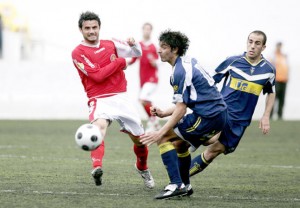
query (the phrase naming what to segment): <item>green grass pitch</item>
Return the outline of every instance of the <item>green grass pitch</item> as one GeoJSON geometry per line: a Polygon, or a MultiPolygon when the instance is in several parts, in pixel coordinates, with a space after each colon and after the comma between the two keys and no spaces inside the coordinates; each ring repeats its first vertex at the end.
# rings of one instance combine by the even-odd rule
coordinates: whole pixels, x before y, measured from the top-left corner
{"type": "Polygon", "coordinates": [[[167,174],[163,166],[156,146],[150,146],[149,165],[156,182],[156,187],[152,190],[146,190],[139,175],[134,170],[135,157],[132,150],[132,144],[127,135],[120,133],[116,122],[109,128],[106,140],[106,153],[104,159],[104,173],[103,180],[104,184],[100,187],[96,187],[90,175],[91,165],[89,153],[81,150],[75,145],[74,134],[78,126],[87,121],[0,121],[0,207],[29,207],[73,207],[127,207],[131,208],[164,207],[174,208],[179,207],[280,207],[300,207],[300,140],[299,135],[300,121],[272,122],[271,134],[263,136],[258,128],[258,123],[254,121],[247,131],[235,153],[227,156],[221,156],[203,173],[192,178],[191,181],[195,191],[193,196],[175,200],[165,200],[159,201],[153,200],[153,196],[163,188],[168,182],[167,174]]]}

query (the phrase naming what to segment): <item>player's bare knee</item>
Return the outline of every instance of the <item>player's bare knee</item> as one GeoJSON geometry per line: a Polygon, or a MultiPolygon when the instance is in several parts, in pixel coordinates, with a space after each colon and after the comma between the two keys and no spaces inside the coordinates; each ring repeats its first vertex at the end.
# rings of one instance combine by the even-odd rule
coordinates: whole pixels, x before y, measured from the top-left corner
{"type": "Polygon", "coordinates": [[[220,136],[221,132],[219,132],[219,133],[215,135],[210,139],[203,144],[205,146],[211,145],[212,144],[218,141],[218,140],[220,136]]]}
{"type": "Polygon", "coordinates": [[[190,145],[186,142],[182,140],[176,140],[172,142],[173,144],[173,145],[178,153],[185,153],[188,149],[190,145]]]}

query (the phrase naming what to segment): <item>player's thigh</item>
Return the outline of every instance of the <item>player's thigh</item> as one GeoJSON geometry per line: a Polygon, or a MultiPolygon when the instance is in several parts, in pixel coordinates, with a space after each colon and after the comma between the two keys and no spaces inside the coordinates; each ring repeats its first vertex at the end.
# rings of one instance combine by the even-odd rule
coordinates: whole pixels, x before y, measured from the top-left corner
{"type": "Polygon", "coordinates": [[[144,134],[144,130],[141,119],[137,111],[132,102],[132,100],[130,100],[126,94],[120,95],[118,100],[119,106],[120,107],[116,108],[113,114],[113,118],[118,122],[121,127],[121,131],[126,132],[124,133],[129,133],[135,137],[140,136],[144,134]]]}
{"type": "Polygon", "coordinates": [[[176,133],[175,133],[173,129],[171,129],[164,135],[163,136],[161,140],[157,142],[157,146],[158,145],[168,142],[172,142],[176,140],[179,140],[180,139],[176,133]]]}
{"type": "Polygon", "coordinates": [[[212,138],[202,144],[205,146],[207,146],[212,144],[216,142],[216,140],[217,142],[221,134],[221,132],[218,133],[212,137],[212,138]]]}
{"type": "Polygon", "coordinates": [[[222,131],[218,141],[224,145],[225,146],[225,150],[224,154],[228,154],[234,152],[238,145],[247,127],[243,126],[240,125],[236,123],[231,123],[229,120],[226,125],[222,131]]]}
{"type": "Polygon", "coordinates": [[[207,142],[219,133],[223,128],[226,122],[226,120],[227,112],[223,112],[218,115],[212,118],[202,118],[199,116],[195,114],[190,114],[186,115],[180,123],[176,125],[175,131],[178,135],[189,143],[192,147],[197,149],[199,146],[204,144],[207,142]]]}
{"type": "Polygon", "coordinates": [[[109,121],[105,119],[101,118],[95,120],[91,123],[97,126],[100,130],[103,136],[107,135],[106,134],[107,128],[109,125],[109,121]]]}

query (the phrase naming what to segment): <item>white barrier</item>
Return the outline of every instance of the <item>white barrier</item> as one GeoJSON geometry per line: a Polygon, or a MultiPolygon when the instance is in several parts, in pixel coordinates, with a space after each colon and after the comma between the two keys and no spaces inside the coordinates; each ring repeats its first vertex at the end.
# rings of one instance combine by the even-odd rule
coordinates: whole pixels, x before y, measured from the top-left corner
{"type": "MultiPolygon", "coordinates": [[[[36,62],[16,62],[18,63],[0,61],[0,119],[88,119],[88,109],[86,104],[87,100],[77,72],[72,63],[71,58],[64,63],[36,62]]],[[[286,103],[284,115],[285,119],[300,119],[300,111],[296,109],[300,106],[300,97],[297,95],[298,91],[296,85],[296,79],[299,75],[300,71],[295,71],[288,86],[286,103]]],[[[167,107],[171,105],[172,89],[169,85],[169,76],[171,69],[169,65],[163,64],[160,68],[160,82],[155,98],[155,103],[163,108],[167,107]]],[[[129,95],[135,102],[135,104],[140,113],[142,118],[145,118],[145,114],[137,101],[139,85],[137,64],[125,70],[128,78],[128,91],[129,95]]],[[[264,108],[264,100],[262,95],[254,115],[254,119],[260,118],[264,108]]]]}

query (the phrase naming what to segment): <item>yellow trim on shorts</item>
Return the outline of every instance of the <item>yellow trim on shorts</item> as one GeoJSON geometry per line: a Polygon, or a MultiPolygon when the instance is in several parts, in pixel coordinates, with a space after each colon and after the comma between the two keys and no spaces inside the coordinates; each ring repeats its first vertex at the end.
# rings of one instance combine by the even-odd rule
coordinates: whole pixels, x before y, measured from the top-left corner
{"type": "Polygon", "coordinates": [[[198,118],[194,125],[191,127],[187,129],[186,128],[186,132],[191,132],[195,130],[196,130],[196,128],[200,125],[201,121],[201,119],[199,116],[198,118]]]}
{"type": "Polygon", "coordinates": [[[161,155],[165,153],[174,149],[175,149],[172,143],[171,142],[167,142],[159,145],[159,150],[161,155]]]}
{"type": "Polygon", "coordinates": [[[182,158],[187,157],[191,154],[190,153],[188,149],[185,153],[177,153],[178,157],[182,158]]]}

